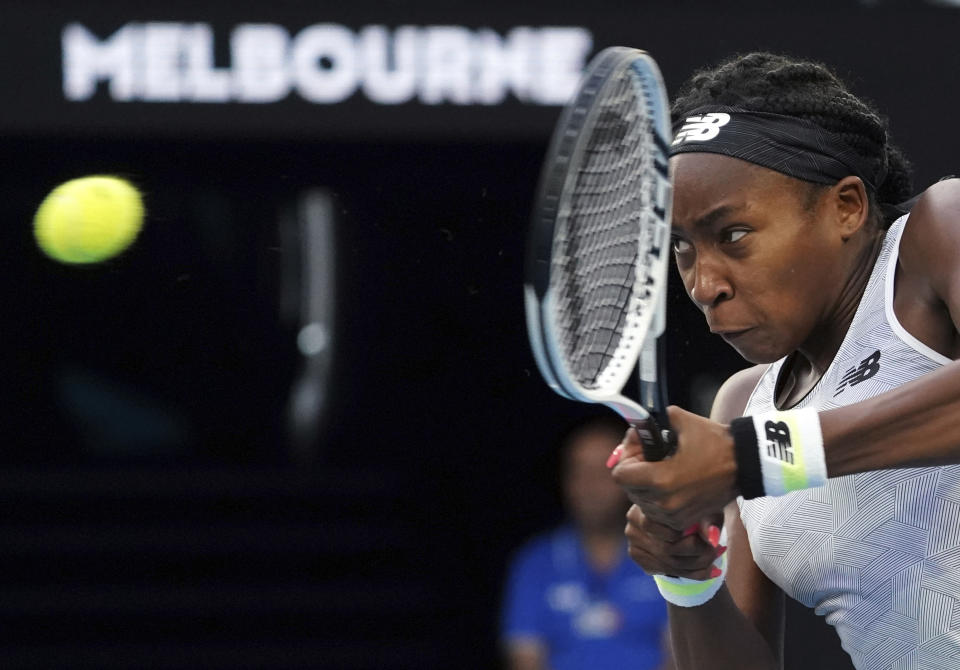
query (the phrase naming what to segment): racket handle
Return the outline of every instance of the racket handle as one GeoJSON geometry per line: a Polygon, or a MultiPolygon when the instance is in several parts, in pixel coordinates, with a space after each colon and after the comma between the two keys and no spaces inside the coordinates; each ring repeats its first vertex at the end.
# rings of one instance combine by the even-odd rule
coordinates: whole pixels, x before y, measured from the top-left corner
{"type": "Polygon", "coordinates": [[[643,446],[644,460],[649,461],[657,461],[662,460],[671,453],[676,445],[676,434],[671,430],[661,428],[654,414],[651,414],[645,422],[634,424],[635,429],[640,437],[643,446]]]}

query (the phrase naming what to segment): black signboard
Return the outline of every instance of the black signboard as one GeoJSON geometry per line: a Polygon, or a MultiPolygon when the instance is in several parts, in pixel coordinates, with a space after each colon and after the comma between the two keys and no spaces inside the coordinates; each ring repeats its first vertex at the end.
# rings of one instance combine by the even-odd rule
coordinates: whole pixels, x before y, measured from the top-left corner
{"type": "Polygon", "coordinates": [[[295,138],[350,140],[414,139],[441,140],[543,140],[588,57],[607,45],[620,44],[648,49],[659,62],[671,91],[694,70],[738,50],[769,49],[821,59],[851,78],[857,92],[874,99],[893,120],[896,137],[919,138],[929,127],[930,114],[958,107],[960,93],[949,83],[960,68],[956,37],[960,32],[960,11],[956,7],[847,2],[831,4],[829,12],[820,11],[817,3],[749,3],[717,9],[704,3],[608,2],[598,7],[558,7],[544,3],[404,3],[396,2],[312,3],[302,2],[248,3],[179,2],[103,3],[72,6],[43,1],[5,6],[0,35],[6,55],[0,62],[0,87],[6,94],[0,110],[0,133],[295,138]]]}

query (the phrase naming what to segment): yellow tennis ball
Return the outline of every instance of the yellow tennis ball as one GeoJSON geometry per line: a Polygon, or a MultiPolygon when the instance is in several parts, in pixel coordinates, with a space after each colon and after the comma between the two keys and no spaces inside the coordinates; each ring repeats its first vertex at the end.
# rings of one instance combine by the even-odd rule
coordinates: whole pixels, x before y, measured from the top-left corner
{"type": "Polygon", "coordinates": [[[34,218],[34,232],[38,245],[47,256],[60,262],[72,264],[97,263],[123,252],[136,238],[142,226],[144,210],[141,194],[131,183],[117,177],[99,175],[79,178],[61,184],[48,194],[39,207],[34,218]]]}

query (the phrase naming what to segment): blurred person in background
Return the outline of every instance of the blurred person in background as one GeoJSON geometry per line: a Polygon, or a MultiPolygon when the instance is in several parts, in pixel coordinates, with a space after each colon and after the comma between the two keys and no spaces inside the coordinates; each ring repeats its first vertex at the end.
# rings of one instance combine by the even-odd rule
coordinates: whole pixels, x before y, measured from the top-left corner
{"type": "Polygon", "coordinates": [[[611,479],[604,462],[623,436],[627,425],[613,415],[603,414],[578,421],[560,438],[562,492],[568,519],[561,526],[530,539],[513,557],[508,574],[501,621],[501,638],[509,670],[602,670],[606,669],[665,670],[672,667],[666,637],[666,607],[652,579],[630,561],[623,533],[628,502],[622,490],[611,479]]]}

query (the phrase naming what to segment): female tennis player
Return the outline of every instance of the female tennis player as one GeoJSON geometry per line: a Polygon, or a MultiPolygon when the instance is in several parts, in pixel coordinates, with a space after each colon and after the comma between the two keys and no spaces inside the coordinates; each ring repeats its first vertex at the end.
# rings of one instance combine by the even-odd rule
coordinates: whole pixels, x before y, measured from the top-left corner
{"type": "Polygon", "coordinates": [[[674,455],[660,462],[644,462],[638,438],[631,431],[612,457],[613,475],[635,503],[628,515],[627,534],[632,558],[656,578],[670,605],[674,651],[679,668],[782,668],[783,593],[813,608],[834,626],[857,669],[959,668],[960,660],[960,361],[960,179],[941,180],[912,201],[907,161],[889,142],[885,120],[822,65],[754,52],[694,75],[674,101],[675,140],[671,152],[675,183],[673,231],[676,262],[687,292],[703,313],[710,329],[756,366],[737,373],[720,388],[709,420],[672,406],[668,418],[679,439],[674,455]]]}

